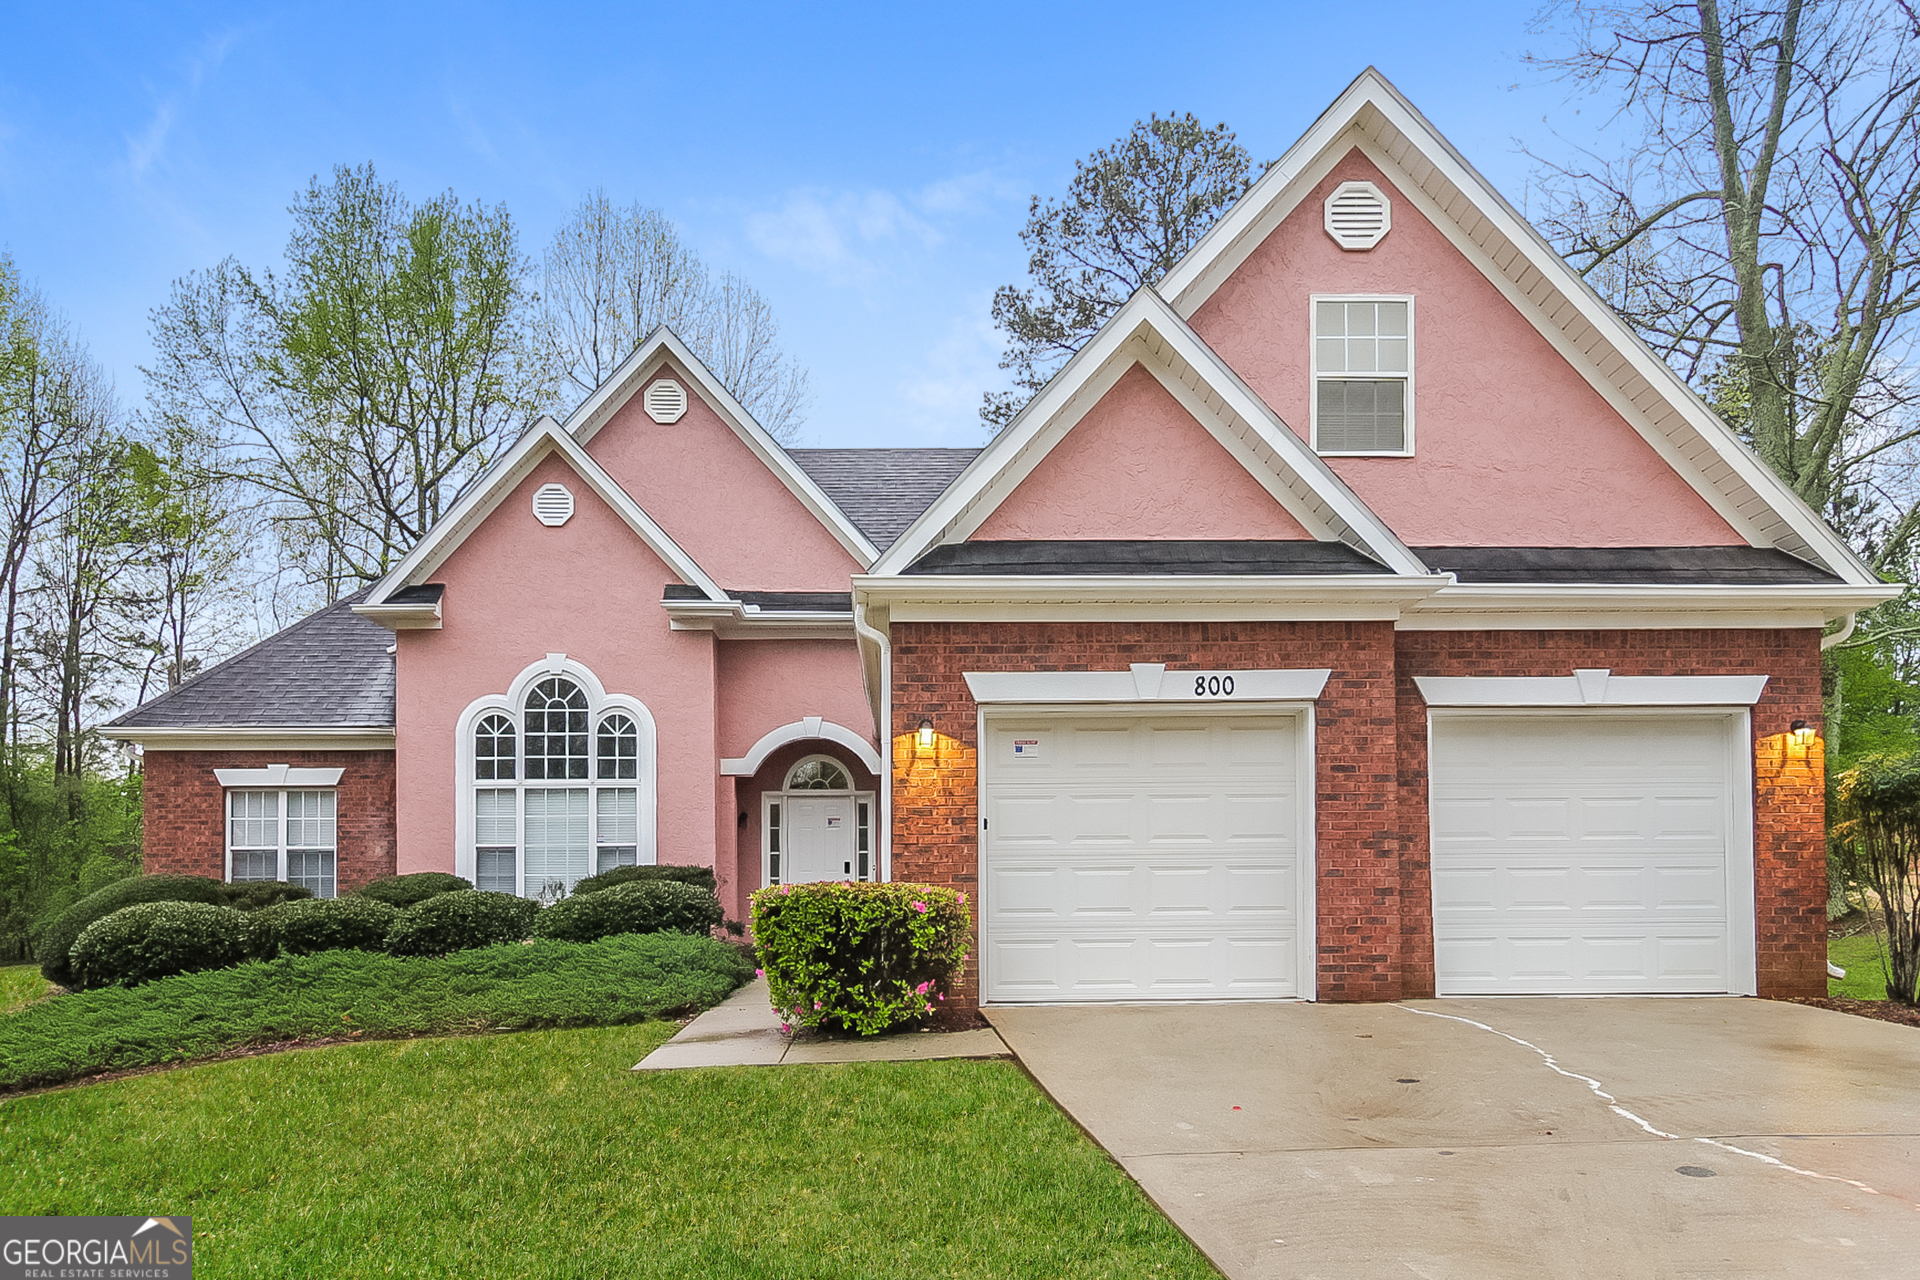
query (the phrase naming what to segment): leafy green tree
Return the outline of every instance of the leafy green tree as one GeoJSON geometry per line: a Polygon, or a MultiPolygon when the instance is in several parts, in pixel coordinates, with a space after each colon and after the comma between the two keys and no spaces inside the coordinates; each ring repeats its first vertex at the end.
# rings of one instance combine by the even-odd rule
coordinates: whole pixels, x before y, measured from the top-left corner
{"type": "Polygon", "coordinates": [[[1013,371],[1014,390],[987,393],[981,409],[982,422],[995,432],[1006,426],[1045,383],[1139,288],[1156,283],[1257,179],[1250,157],[1224,123],[1208,127],[1190,113],[1137,121],[1127,135],[1078,162],[1064,199],[1046,202],[1034,195],[1021,240],[1029,252],[1030,286],[1004,285],[994,293],[992,319],[1009,339],[999,367],[1013,371]]]}

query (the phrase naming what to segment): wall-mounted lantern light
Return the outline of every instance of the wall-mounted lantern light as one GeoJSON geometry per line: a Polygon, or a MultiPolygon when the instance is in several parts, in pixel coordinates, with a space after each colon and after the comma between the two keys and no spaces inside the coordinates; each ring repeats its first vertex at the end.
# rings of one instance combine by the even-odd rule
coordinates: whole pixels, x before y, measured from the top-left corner
{"type": "Polygon", "coordinates": [[[1803,719],[1797,719],[1791,722],[1790,731],[1796,743],[1804,745],[1815,736],[1815,732],[1809,722],[1803,719]]]}
{"type": "Polygon", "coordinates": [[[934,744],[934,726],[930,718],[923,718],[918,728],[918,743],[921,748],[931,748],[934,744]]]}

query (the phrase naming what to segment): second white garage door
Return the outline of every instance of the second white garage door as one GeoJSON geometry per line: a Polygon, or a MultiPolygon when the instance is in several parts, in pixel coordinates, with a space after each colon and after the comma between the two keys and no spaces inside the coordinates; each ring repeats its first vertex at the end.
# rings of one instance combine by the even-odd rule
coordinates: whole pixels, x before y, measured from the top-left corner
{"type": "Polygon", "coordinates": [[[1745,718],[1721,714],[1665,713],[1657,715],[1557,714],[1438,715],[1432,720],[1430,790],[1436,981],[1440,995],[1503,994],[1721,993],[1752,990],[1751,791],[1734,744],[1743,740],[1745,718]]]}
{"type": "Polygon", "coordinates": [[[983,994],[995,1003],[1258,999],[1311,996],[1310,983],[1302,983],[1302,928],[1312,929],[1307,899],[1309,807],[1303,804],[1302,772],[1310,764],[1302,714],[1036,712],[992,712],[986,720],[981,765],[983,994]]]}

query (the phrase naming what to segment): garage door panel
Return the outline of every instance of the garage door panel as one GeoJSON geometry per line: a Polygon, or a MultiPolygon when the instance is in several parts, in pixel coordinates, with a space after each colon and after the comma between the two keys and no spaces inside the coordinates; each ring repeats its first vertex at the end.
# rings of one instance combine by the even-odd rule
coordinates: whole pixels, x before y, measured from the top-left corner
{"type": "Polygon", "coordinates": [[[1430,791],[1436,968],[1441,994],[1724,991],[1730,988],[1729,858],[1733,841],[1730,750],[1725,716],[1679,714],[1657,717],[1528,715],[1436,718],[1433,725],[1430,791]]]}
{"type": "Polygon", "coordinates": [[[1249,717],[1175,713],[1160,715],[989,719],[982,808],[989,821],[984,857],[983,976],[989,1001],[1161,1000],[1289,997],[1298,993],[1299,801],[1300,717],[1249,717]],[[1014,762],[1007,744],[1016,736],[1041,741],[1038,754],[1014,762]]]}

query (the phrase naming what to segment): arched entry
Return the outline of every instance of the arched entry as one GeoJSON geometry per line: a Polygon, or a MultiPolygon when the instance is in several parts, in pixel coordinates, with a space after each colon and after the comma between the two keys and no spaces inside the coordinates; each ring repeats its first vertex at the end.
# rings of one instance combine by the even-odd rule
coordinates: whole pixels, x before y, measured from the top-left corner
{"type": "Polygon", "coordinates": [[[763,885],[829,881],[867,881],[875,878],[875,793],[858,789],[855,774],[848,765],[830,755],[814,754],[801,758],[788,769],[779,789],[761,793],[761,856],[763,885]]]}

